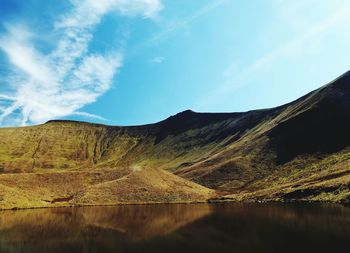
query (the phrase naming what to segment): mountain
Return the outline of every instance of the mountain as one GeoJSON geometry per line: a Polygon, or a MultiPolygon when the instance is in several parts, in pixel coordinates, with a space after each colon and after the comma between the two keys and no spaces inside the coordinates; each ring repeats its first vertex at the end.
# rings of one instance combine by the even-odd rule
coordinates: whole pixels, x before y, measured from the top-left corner
{"type": "Polygon", "coordinates": [[[158,123],[141,126],[121,127],[60,120],[50,121],[42,125],[17,128],[0,128],[0,204],[1,208],[132,203],[216,201],[230,200],[235,201],[303,200],[316,201],[349,202],[350,195],[350,71],[330,83],[314,91],[291,103],[275,108],[236,113],[197,113],[189,110],[170,117],[158,123]]]}

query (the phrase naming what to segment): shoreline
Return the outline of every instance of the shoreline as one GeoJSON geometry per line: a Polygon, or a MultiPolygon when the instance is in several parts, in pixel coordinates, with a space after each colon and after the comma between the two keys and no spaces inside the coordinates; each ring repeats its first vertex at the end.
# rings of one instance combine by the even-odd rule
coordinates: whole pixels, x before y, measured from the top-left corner
{"type": "Polygon", "coordinates": [[[215,199],[217,200],[197,201],[187,201],[165,202],[124,202],[112,204],[72,204],[52,206],[21,207],[5,208],[0,208],[0,212],[9,211],[31,210],[40,209],[70,208],[98,207],[105,207],[128,206],[132,206],[141,205],[139,206],[148,205],[178,205],[176,204],[184,205],[207,204],[211,205],[220,204],[268,204],[272,203],[287,204],[332,204],[345,206],[350,208],[350,204],[348,203],[330,201],[310,200],[279,200],[275,199],[265,200],[240,200],[242,201],[234,200],[225,200],[215,199]]]}

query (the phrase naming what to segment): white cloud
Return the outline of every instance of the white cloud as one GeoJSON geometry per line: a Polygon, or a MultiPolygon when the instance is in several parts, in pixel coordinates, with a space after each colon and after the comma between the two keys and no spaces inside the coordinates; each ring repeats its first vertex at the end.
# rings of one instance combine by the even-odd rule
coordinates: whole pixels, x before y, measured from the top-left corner
{"type": "Polygon", "coordinates": [[[74,15],[70,15],[63,23],[70,26],[90,26],[90,24],[98,22],[100,18],[104,15],[109,12],[118,12],[123,15],[133,16],[136,15],[141,15],[146,18],[151,18],[155,16],[162,8],[162,3],[158,0],[98,0],[100,1],[92,0],[71,0],[72,4],[75,6],[74,15]]]}
{"type": "Polygon", "coordinates": [[[0,100],[7,100],[14,101],[15,99],[16,98],[5,95],[0,94],[0,100]]]}
{"type": "Polygon", "coordinates": [[[124,15],[133,16],[137,15],[146,18],[153,18],[162,8],[160,0],[98,0],[86,0],[82,1],[71,0],[73,9],[55,22],[55,33],[59,34],[60,38],[55,49],[45,55],[39,52],[32,43],[32,34],[22,27],[16,26],[7,26],[7,35],[0,38],[0,49],[6,53],[10,62],[16,70],[16,76],[9,77],[14,91],[9,94],[0,94],[0,100],[12,101],[0,110],[0,125],[9,120],[13,123],[20,121],[22,125],[33,123],[41,123],[51,119],[72,115],[76,115],[98,119],[103,117],[79,111],[82,107],[95,101],[110,88],[117,70],[122,66],[122,56],[113,50],[105,54],[89,54],[88,46],[93,37],[93,30],[100,22],[104,15],[115,12],[124,15]]]}
{"type": "Polygon", "coordinates": [[[83,117],[95,119],[99,120],[106,121],[107,119],[98,115],[93,114],[85,112],[81,112],[77,111],[78,112],[74,112],[73,115],[81,116],[83,117]]]}
{"type": "Polygon", "coordinates": [[[153,64],[160,64],[164,62],[165,58],[161,56],[157,56],[153,58],[153,60],[152,58],[150,62],[153,64]]]}

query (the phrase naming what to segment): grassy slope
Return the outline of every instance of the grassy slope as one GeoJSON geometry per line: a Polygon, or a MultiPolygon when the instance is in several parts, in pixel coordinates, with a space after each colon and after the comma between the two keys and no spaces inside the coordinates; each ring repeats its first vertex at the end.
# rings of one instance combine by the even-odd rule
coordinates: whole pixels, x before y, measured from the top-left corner
{"type": "Polygon", "coordinates": [[[217,194],[224,195],[226,199],[240,200],[255,199],[291,199],[345,201],[349,199],[349,172],[350,120],[350,74],[348,73],[333,82],[289,104],[280,107],[243,113],[221,113],[215,114],[186,111],[156,124],[134,127],[112,127],[78,122],[54,121],[38,126],[19,128],[0,129],[0,169],[1,207],[21,207],[78,204],[110,204],[124,202],[170,202],[204,200],[216,196],[208,188],[217,189],[217,194]]]}
{"type": "Polygon", "coordinates": [[[45,207],[51,207],[77,205],[111,205],[121,203],[155,203],[202,202],[215,195],[213,191],[189,181],[173,175],[164,171],[153,169],[147,169],[148,170],[132,171],[108,170],[60,172],[42,173],[10,174],[5,174],[0,176],[0,205],[1,209],[20,208],[45,207]]]}

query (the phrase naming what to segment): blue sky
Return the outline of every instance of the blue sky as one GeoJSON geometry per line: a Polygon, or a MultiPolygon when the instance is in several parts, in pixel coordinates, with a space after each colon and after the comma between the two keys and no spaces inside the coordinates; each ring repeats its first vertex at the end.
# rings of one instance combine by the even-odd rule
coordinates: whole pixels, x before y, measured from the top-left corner
{"type": "Polygon", "coordinates": [[[249,1],[235,0],[52,0],[0,0],[0,126],[11,126],[38,124],[51,119],[74,119],[114,125],[135,125],[156,122],[183,110],[190,109],[197,111],[224,112],[242,111],[277,106],[293,100],[323,85],[350,69],[350,32],[350,2],[346,0],[255,0],[249,1]]]}

